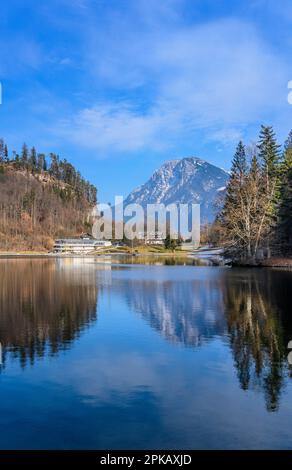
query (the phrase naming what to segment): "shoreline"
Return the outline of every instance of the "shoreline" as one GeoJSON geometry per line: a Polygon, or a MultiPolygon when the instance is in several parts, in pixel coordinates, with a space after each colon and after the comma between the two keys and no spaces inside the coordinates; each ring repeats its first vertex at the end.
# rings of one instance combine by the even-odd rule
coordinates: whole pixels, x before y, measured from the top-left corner
{"type": "MultiPolygon", "coordinates": [[[[214,261],[223,260],[220,249],[216,248],[206,249],[205,248],[192,251],[159,252],[146,251],[132,253],[123,251],[117,252],[100,251],[95,253],[86,254],[68,253],[30,252],[32,251],[22,252],[13,251],[5,252],[0,252],[0,259],[51,259],[49,258],[58,259],[83,259],[114,258],[122,257],[131,258],[133,257],[138,258],[144,257],[175,258],[179,259],[184,258],[191,258],[214,261]]],[[[214,265],[238,268],[285,268],[292,269],[292,257],[274,257],[263,261],[254,263],[248,262],[228,262],[220,264],[215,263],[214,265]]]]}
{"type": "Polygon", "coordinates": [[[41,251],[0,251],[0,258],[88,258],[111,257],[119,257],[123,256],[128,257],[172,257],[178,258],[195,257],[207,259],[213,257],[219,257],[218,249],[204,248],[192,251],[182,250],[173,251],[157,251],[143,250],[134,252],[128,251],[114,251],[102,250],[92,253],[56,253],[41,251]]]}
{"type": "Polygon", "coordinates": [[[35,252],[0,252],[0,258],[13,257],[43,257],[50,258],[54,257],[59,258],[71,257],[76,258],[89,258],[105,256],[126,256],[130,257],[132,256],[136,257],[141,256],[160,256],[183,257],[193,255],[193,252],[173,253],[159,253],[152,252],[138,253],[116,252],[111,253],[107,252],[101,252],[88,254],[68,253],[57,253],[35,252]]]}
{"type": "Polygon", "coordinates": [[[234,261],[230,261],[229,265],[232,267],[239,268],[291,268],[292,270],[292,258],[290,257],[272,257],[262,261],[253,262],[247,261],[238,262],[234,261]]]}

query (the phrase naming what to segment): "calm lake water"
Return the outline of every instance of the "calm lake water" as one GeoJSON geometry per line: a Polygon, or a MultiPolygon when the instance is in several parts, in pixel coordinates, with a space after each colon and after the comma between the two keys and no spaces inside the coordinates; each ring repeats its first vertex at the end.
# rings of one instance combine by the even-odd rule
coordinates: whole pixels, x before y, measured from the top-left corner
{"type": "Polygon", "coordinates": [[[4,259],[0,260],[0,339],[2,347],[2,363],[0,373],[0,449],[117,449],[128,448],[243,449],[292,448],[292,370],[288,363],[288,343],[292,338],[292,271],[261,269],[234,269],[208,266],[168,265],[162,261],[148,264],[121,264],[91,259],[4,259]]]}

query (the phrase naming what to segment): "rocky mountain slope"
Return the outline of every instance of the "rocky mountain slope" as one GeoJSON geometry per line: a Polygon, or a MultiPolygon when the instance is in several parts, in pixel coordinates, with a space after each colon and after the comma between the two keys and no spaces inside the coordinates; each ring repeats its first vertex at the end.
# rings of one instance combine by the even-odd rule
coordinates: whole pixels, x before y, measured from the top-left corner
{"type": "Polygon", "coordinates": [[[147,182],[130,193],[126,199],[124,204],[135,203],[139,203],[144,207],[150,203],[162,203],[166,204],[175,203],[196,203],[201,205],[201,222],[207,221],[212,222],[216,215],[216,203],[220,194],[225,190],[229,175],[226,171],[199,158],[195,157],[189,157],[187,158],[172,160],[165,163],[157,170],[153,174],[147,182]]]}

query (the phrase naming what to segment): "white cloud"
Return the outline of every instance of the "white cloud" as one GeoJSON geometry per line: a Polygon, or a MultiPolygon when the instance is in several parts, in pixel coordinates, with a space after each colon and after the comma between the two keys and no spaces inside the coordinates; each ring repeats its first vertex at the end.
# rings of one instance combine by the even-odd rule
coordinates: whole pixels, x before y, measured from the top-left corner
{"type": "Polygon", "coordinates": [[[160,149],[169,148],[181,138],[194,139],[197,132],[203,133],[207,138],[224,143],[232,141],[243,135],[248,126],[257,125],[271,116],[279,116],[287,102],[287,82],[289,78],[288,66],[276,49],[262,39],[257,28],[248,22],[233,18],[186,26],[177,15],[178,1],[166,2],[163,17],[160,10],[152,12],[145,2],[138,2],[139,14],[133,23],[130,16],[112,15],[103,27],[97,27],[93,19],[87,40],[88,48],[85,61],[93,79],[98,83],[106,83],[109,89],[122,91],[125,98],[103,100],[101,105],[96,103],[79,110],[75,116],[58,124],[58,134],[83,145],[107,152],[118,152],[135,151],[147,148],[160,149]],[[142,21],[142,12],[147,20],[142,21]]]}
{"type": "MultiPolygon", "coordinates": [[[[151,37],[146,30],[136,37],[136,32],[119,30],[121,36],[119,41],[106,41],[102,55],[90,53],[94,73],[97,80],[107,80],[113,88],[128,90],[137,89],[138,93],[131,102],[128,96],[122,101],[114,102],[113,100],[79,110],[76,116],[58,124],[58,134],[68,138],[82,145],[103,151],[118,152],[136,151],[147,148],[157,150],[169,148],[178,140],[184,138],[194,138],[197,131],[203,131],[210,139],[224,143],[237,140],[243,136],[243,127],[264,119],[272,112],[279,112],[286,99],[287,73],[286,66],[279,55],[264,43],[253,26],[239,20],[229,19],[196,26],[164,29],[159,33],[155,28],[151,37]],[[151,104],[141,109],[137,105],[144,100],[145,94],[151,104]]],[[[100,44],[104,38],[96,35],[94,45],[100,44]]]]}
{"type": "Polygon", "coordinates": [[[261,123],[275,124],[277,130],[282,129],[281,139],[287,134],[292,110],[287,101],[287,82],[292,79],[292,70],[288,60],[291,47],[291,36],[288,24],[291,19],[291,1],[285,0],[280,5],[270,0],[254,0],[245,8],[241,17],[242,5],[233,9],[233,16],[225,17],[215,8],[207,12],[201,0],[165,0],[161,2],[154,0],[127,0],[127,7],[121,2],[97,2],[93,0],[57,0],[36,6],[29,0],[35,15],[44,25],[44,31],[50,32],[50,42],[45,41],[48,35],[22,29],[13,35],[3,32],[0,44],[0,74],[5,86],[4,94],[15,79],[26,82],[14,100],[17,106],[15,116],[21,109],[25,117],[20,126],[13,126],[12,135],[20,134],[21,141],[27,133],[57,145],[73,142],[83,147],[97,150],[95,154],[105,157],[114,154],[150,150],[179,154],[185,142],[191,151],[197,152],[197,141],[205,148],[210,141],[216,142],[212,148],[224,151],[240,138],[248,140],[254,138],[261,123]],[[274,28],[270,32],[264,23],[265,19],[274,28]],[[48,92],[38,91],[41,86],[48,92]]]}
{"type": "Polygon", "coordinates": [[[269,109],[280,105],[279,96],[282,90],[284,95],[284,84],[287,71],[285,65],[277,55],[272,53],[259,39],[255,30],[248,24],[232,20],[226,20],[208,24],[180,32],[159,47],[157,52],[158,58],[157,62],[167,69],[160,86],[164,97],[170,101],[174,101],[194,117],[195,124],[204,125],[210,125],[220,122],[221,125],[227,123],[232,124],[241,123],[248,119],[256,119],[269,109]]]}
{"type": "Polygon", "coordinates": [[[102,151],[104,156],[107,151],[116,152],[136,151],[145,148],[149,148],[160,150],[168,146],[164,135],[177,131],[181,124],[179,115],[165,116],[163,110],[155,109],[144,114],[141,114],[128,104],[124,102],[115,104],[100,104],[92,108],[86,108],[80,111],[70,119],[61,120],[58,124],[58,129],[54,129],[55,133],[85,147],[98,149],[102,151]]]}

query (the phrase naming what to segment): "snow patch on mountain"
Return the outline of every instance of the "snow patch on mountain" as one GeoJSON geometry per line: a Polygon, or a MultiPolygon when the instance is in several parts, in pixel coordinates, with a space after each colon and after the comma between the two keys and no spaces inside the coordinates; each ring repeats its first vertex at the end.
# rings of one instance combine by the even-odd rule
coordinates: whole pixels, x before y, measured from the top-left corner
{"type": "Polygon", "coordinates": [[[147,182],[130,193],[126,199],[124,204],[136,203],[140,204],[144,207],[150,203],[162,203],[166,204],[177,203],[195,203],[201,205],[201,218],[202,222],[207,221],[212,222],[217,214],[216,203],[219,191],[220,194],[224,192],[230,175],[224,170],[201,159],[196,157],[187,157],[187,158],[171,160],[166,162],[158,169],[153,174],[147,182]]]}

